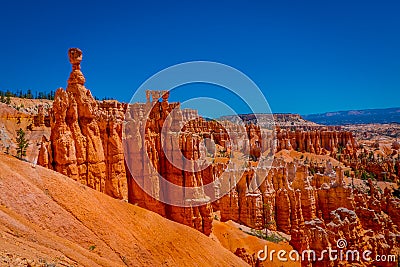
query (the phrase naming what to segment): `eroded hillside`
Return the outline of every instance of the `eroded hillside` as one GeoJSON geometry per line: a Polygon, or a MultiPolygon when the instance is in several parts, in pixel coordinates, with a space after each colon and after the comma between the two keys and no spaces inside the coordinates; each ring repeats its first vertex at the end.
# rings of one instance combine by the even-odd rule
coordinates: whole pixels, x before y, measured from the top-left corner
{"type": "Polygon", "coordinates": [[[39,166],[33,167],[28,163],[22,162],[10,156],[0,155],[0,266],[47,266],[52,263],[58,266],[247,266],[243,261],[217,243],[196,230],[168,220],[155,213],[113,198],[82,185],[65,176],[39,166]]]}

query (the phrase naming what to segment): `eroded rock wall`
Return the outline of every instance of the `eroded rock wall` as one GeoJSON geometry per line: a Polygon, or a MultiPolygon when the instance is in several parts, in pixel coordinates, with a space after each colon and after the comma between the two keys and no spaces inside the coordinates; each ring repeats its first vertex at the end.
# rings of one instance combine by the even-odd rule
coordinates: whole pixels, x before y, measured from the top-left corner
{"type": "Polygon", "coordinates": [[[205,192],[199,191],[197,196],[190,195],[185,192],[184,187],[197,187],[203,185],[203,173],[210,173],[209,169],[197,171],[199,166],[195,166],[194,160],[198,160],[200,156],[200,137],[188,131],[181,132],[182,114],[177,103],[168,103],[168,97],[163,95],[163,101],[159,102],[160,95],[154,96],[152,102],[130,105],[128,113],[126,114],[125,147],[127,155],[126,160],[130,170],[129,187],[129,202],[136,203],[140,206],[158,213],[172,220],[192,227],[208,235],[211,233],[212,211],[211,204],[187,206],[184,202],[189,200],[193,201],[206,198],[205,192]],[[164,123],[170,114],[172,117],[171,124],[166,126],[166,130],[171,132],[162,139],[162,134],[164,123]],[[184,170],[171,163],[177,161],[184,166],[184,170]],[[173,199],[179,199],[183,202],[175,206],[173,199]],[[172,189],[168,183],[179,186],[179,188],[172,189]]]}
{"type": "Polygon", "coordinates": [[[322,155],[329,155],[336,157],[337,153],[354,157],[357,150],[357,145],[352,133],[347,131],[340,130],[335,127],[313,127],[309,130],[298,127],[294,130],[290,128],[280,129],[278,126],[277,135],[277,151],[285,149],[291,150],[292,149],[301,152],[307,152],[322,155]]]}
{"type": "MultiPolygon", "coordinates": [[[[395,255],[399,249],[400,233],[398,229],[399,225],[400,203],[398,198],[393,197],[388,188],[382,194],[369,179],[369,191],[365,192],[354,189],[345,183],[343,170],[338,167],[335,171],[329,161],[326,165],[323,173],[310,173],[308,166],[298,162],[287,162],[278,157],[259,188],[252,188],[248,175],[244,174],[235,189],[221,199],[219,205],[222,221],[233,220],[256,229],[278,230],[291,236],[290,244],[300,252],[309,249],[316,251],[316,257],[320,257],[322,251],[330,247],[338,251],[337,242],[341,239],[347,240],[347,249],[362,251],[367,249],[372,251],[372,258],[378,255],[395,255]]],[[[334,266],[327,258],[320,262],[302,262],[303,266],[334,266]]],[[[362,266],[375,266],[373,262],[364,262],[362,266]]],[[[381,266],[391,266],[392,262],[381,266]]],[[[264,175],[261,171],[258,175],[264,175]]]]}

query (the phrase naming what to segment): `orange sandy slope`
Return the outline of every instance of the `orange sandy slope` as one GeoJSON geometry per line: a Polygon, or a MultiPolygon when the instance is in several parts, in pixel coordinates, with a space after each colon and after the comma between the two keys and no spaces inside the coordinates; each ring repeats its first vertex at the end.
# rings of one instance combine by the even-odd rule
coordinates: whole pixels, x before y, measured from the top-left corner
{"type": "Polygon", "coordinates": [[[245,262],[223,247],[217,242],[195,230],[163,218],[157,214],[119,200],[114,199],[80,184],[65,176],[39,166],[33,167],[29,164],[8,156],[0,155],[0,266],[11,266],[29,263],[34,266],[44,266],[49,263],[58,266],[248,266],[245,262]]]}
{"type": "MultiPolygon", "coordinates": [[[[272,242],[267,241],[248,234],[239,229],[230,221],[226,222],[226,223],[214,220],[213,223],[213,229],[212,236],[216,238],[225,248],[229,249],[233,253],[239,248],[244,248],[246,251],[248,253],[254,257],[258,257],[257,256],[258,251],[263,250],[265,251],[265,245],[267,246],[267,250],[268,256],[272,249],[277,252],[281,250],[285,251],[288,253],[294,249],[288,243],[282,242],[277,244],[272,242]]],[[[294,266],[301,266],[300,261],[296,262],[291,261],[286,255],[287,261],[280,261],[274,256],[271,262],[269,258],[263,262],[259,262],[259,266],[277,267],[294,266]]],[[[264,254],[261,255],[263,258],[264,254]]]]}

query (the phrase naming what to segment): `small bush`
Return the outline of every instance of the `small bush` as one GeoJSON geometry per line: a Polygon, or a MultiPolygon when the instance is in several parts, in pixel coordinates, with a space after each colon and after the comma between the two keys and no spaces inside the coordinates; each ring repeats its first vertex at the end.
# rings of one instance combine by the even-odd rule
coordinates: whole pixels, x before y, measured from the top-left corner
{"type": "Polygon", "coordinates": [[[267,232],[262,231],[264,230],[259,230],[251,229],[251,232],[245,232],[249,234],[257,237],[271,242],[277,243],[287,240],[281,236],[278,235],[274,233],[272,233],[268,235],[267,232]]]}

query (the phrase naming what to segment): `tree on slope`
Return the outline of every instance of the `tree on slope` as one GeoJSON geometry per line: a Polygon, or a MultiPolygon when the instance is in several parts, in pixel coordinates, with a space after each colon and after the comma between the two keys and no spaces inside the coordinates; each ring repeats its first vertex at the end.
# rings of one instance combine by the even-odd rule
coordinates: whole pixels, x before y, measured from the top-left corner
{"type": "Polygon", "coordinates": [[[26,152],[27,148],[29,145],[28,141],[25,137],[25,132],[24,132],[21,127],[18,131],[17,129],[17,139],[16,137],[17,145],[17,156],[20,160],[21,159],[25,156],[26,156],[26,152]]]}

